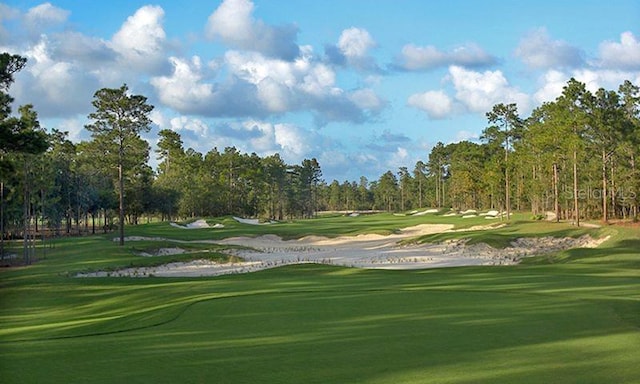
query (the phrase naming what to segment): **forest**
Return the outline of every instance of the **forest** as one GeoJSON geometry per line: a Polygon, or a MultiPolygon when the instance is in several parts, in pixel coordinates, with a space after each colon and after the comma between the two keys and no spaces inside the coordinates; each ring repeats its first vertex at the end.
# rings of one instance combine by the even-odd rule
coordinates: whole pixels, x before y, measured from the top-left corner
{"type": "Polygon", "coordinates": [[[428,207],[459,210],[474,209],[494,209],[507,211],[530,211],[533,217],[541,218],[551,211],[557,219],[570,220],[578,224],[583,220],[638,219],[640,176],[636,160],[640,154],[640,88],[627,80],[616,90],[599,89],[594,93],[574,78],[568,81],[559,97],[534,109],[530,116],[520,116],[516,104],[498,104],[486,113],[487,123],[479,142],[439,143],[413,167],[387,171],[376,180],[325,181],[317,159],[306,159],[299,164],[288,164],[277,154],[263,157],[238,151],[235,147],[215,148],[204,154],[184,147],[180,135],[174,131],[161,129],[156,151],[140,135],[150,130],[152,124],[149,115],[153,109],[144,95],[132,95],[127,86],[96,90],[92,104],[95,110],[87,116],[90,123],[84,127],[91,133],[91,140],[75,143],[70,141],[67,133],[54,129],[46,130],[40,126],[37,113],[31,105],[19,106],[17,115],[12,112],[10,90],[15,74],[26,65],[26,58],[5,53],[0,56],[0,208],[2,239],[35,237],[44,227],[52,234],[94,233],[117,228],[119,223],[135,224],[147,219],[177,220],[195,217],[232,215],[277,220],[313,217],[319,211],[346,211],[373,210],[403,212],[428,207]],[[148,165],[151,155],[159,160],[155,171],[148,165]]]}

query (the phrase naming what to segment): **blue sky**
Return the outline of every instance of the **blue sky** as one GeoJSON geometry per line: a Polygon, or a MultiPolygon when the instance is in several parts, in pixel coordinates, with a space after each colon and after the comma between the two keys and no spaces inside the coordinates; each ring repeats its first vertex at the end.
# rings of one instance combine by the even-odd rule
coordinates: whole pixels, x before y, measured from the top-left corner
{"type": "Polygon", "coordinates": [[[383,173],[403,166],[413,169],[417,160],[426,160],[433,144],[477,139],[487,124],[485,114],[494,104],[516,102],[523,117],[543,102],[555,99],[568,79],[574,76],[593,90],[602,87],[613,90],[626,79],[640,85],[640,1],[537,1],[317,0],[117,1],[11,1],[0,4],[0,50],[27,56],[29,66],[19,74],[11,91],[18,105],[33,103],[44,126],[69,131],[70,138],[76,141],[89,138],[84,128],[94,92],[103,87],[116,88],[126,82],[133,92],[147,96],[155,108],[152,117],[155,125],[147,137],[153,147],[159,129],[168,128],[180,133],[186,146],[203,153],[229,146],[266,156],[277,152],[289,163],[298,163],[307,158],[318,158],[326,180],[376,179],[383,173]]]}

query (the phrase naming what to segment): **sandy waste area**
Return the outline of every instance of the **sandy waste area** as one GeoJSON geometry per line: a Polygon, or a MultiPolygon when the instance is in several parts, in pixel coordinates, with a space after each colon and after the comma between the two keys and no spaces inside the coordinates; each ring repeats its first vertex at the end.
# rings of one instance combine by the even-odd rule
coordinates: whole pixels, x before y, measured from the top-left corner
{"type": "MultiPolygon", "coordinates": [[[[515,241],[507,248],[497,249],[484,244],[468,245],[466,239],[457,239],[435,244],[400,245],[399,241],[423,235],[453,231],[453,225],[443,224],[424,224],[403,229],[399,233],[386,236],[374,234],[331,238],[310,236],[295,240],[284,240],[274,235],[255,237],[236,237],[215,241],[199,241],[195,242],[248,247],[251,249],[230,249],[225,252],[242,258],[242,262],[219,263],[203,259],[186,262],[177,262],[155,267],[128,268],[115,271],[102,271],[82,274],[78,277],[103,277],[110,276],[133,277],[186,277],[209,276],[252,272],[285,265],[309,263],[325,264],[349,267],[384,269],[420,269],[444,267],[517,264],[521,258],[574,248],[589,248],[596,247],[608,238],[594,239],[588,235],[578,238],[522,238],[515,241]]],[[[157,255],[185,253],[178,244],[189,242],[160,238],[130,237],[126,241],[155,240],[175,241],[176,247],[158,250],[157,255]]],[[[497,226],[471,227],[462,231],[488,230],[497,226]]]]}

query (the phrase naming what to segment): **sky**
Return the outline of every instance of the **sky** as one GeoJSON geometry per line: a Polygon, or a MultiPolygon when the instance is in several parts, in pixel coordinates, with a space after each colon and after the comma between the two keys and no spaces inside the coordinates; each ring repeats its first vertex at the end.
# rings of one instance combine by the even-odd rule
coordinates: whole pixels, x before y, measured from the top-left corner
{"type": "MultiPolygon", "coordinates": [[[[68,131],[71,141],[89,140],[91,135],[84,129],[94,93],[101,88],[118,88],[126,83],[132,93],[144,95],[154,107],[152,130],[144,135],[154,149],[161,128],[179,132],[186,147],[204,154],[214,148],[235,147],[243,152],[267,156],[277,153],[290,165],[316,157],[326,181],[358,181],[362,175],[374,181],[387,171],[406,167],[411,171],[419,159],[426,162],[431,148],[439,142],[477,141],[488,124],[485,114],[497,103],[516,103],[522,118],[544,102],[554,100],[571,77],[585,83],[590,90],[615,89],[626,79],[640,86],[640,0],[497,1],[449,0],[211,0],[207,1],[63,0],[48,2],[18,0],[0,3],[0,51],[24,56],[29,60],[10,89],[16,105],[33,104],[44,128],[68,131]]],[[[152,152],[150,165],[158,164],[152,152]]]]}

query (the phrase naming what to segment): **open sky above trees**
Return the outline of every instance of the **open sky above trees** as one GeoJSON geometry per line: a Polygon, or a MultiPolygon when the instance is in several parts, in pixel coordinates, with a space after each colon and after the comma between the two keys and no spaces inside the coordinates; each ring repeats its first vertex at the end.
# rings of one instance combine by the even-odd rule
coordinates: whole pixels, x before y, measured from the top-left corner
{"type": "Polygon", "coordinates": [[[28,58],[27,67],[17,75],[11,90],[16,106],[33,103],[43,126],[68,131],[74,141],[90,138],[85,128],[94,92],[102,87],[117,88],[126,83],[133,93],[145,95],[154,106],[152,130],[144,135],[155,148],[160,129],[179,131],[185,146],[204,153],[215,147],[236,146],[240,151],[266,157],[278,152],[287,163],[300,163],[303,159],[318,158],[326,180],[357,180],[361,175],[375,180],[388,169],[411,167],[419,160],[425,160],[436,142],[450,143],[464,139],[477,140],[488,124],[485,114],[497,103],[516,103],[521,116],[528,116],[535,107],[560,95],[569,78],[574,77],[594,93],[598,88],[615,89],[626,79],[640,85],[640,4],[636,1],[541,1],[533,2],[487,1],[311,1],[240,0],[173,2],[114,1],[102,2],[54,1],[49,3],[16,0],[0,4],[0,50],[28,58]]]}

